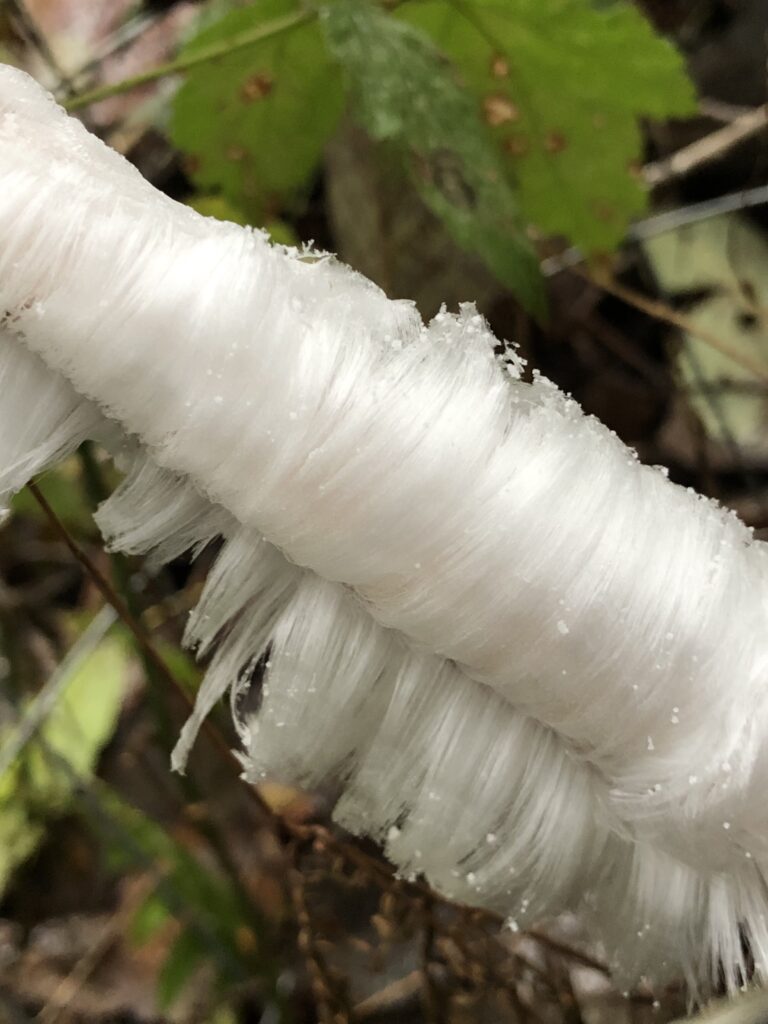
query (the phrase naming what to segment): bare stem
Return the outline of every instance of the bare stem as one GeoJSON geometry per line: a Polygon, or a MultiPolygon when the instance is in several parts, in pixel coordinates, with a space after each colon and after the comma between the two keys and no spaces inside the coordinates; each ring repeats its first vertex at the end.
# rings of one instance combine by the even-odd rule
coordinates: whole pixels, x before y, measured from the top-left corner
{"type": "Polygon", "coordinates": [[[147,84],[168,76],[185,72],[199,65],[219,59],[309,22],[316,17],[316,12],[308,10],[298,10],[290,14],[253,27],[229,38],[200,48],[134,76],[112,83],[100,86],[75,96],[65,102],[66,109],[72,112],[109,98],[126,93],[147,84]]]}
{"type": "Polygon", "coordinates": [[[635,290],[620,283],[608,275],[599,271],[590,273],[578,267],[572,267],[572,272],[647,315],[657,320],[668,324],[695,337],[734,362],[763,382],[768,384],[768,367],[758,358],[736,347],[715,333],[701,326],[689,317],[675,310],[664,302],[650,298],[635,290]]]}
{"type": "Polygon", "coordinates": [[[646,165],[643,169],[643,177],[646,183],[653,188],[672,180],[686,175],[703,164],[707,163],[719,158],[739,143],[763,131],[768,125],[768,104],[743,113],[730,123],[659,161],[646,165]]]}

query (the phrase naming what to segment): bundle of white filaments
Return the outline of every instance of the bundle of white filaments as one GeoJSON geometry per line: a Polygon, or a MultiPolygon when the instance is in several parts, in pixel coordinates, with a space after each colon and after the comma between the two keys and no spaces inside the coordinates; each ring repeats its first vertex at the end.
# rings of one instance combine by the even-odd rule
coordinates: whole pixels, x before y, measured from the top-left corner
{"type": "Polygon", "coordinates": [[[342,785],[335,818],[354,832],[376,836],[403,872],[418,872],[444,894],[499,910],[519,923],[570,908],[585,917],[625,978],[685,976],[695,986],[723,973],[732,985],[746,977],[745,956],[768,970],[768,802],[768,550],[731,514],[642,465],[619,440],[542,377],[523,382],[518,363],[498,360],[494,339],[472,306],[424,325],[411,303],[389,301],[376,287],[326,255],[272,246],[260,232],[204,218],[155,191],[129,164],[71,119],[23,72],[0,66],[0,490],[6,497],[86,438],[97,438],[130,465],[125,480],[96,516],[110,546],[167,560],[220,536],[224,541],[187,631],[187,642],[213,654],[195,711],[178,744],[174,765],[182,768],[202,717],[229,688],[234,694],[259,659],[265,666],[260,711],[236,716],[249,778],[276,777],[311,787],[331,778],[342,785]]]}

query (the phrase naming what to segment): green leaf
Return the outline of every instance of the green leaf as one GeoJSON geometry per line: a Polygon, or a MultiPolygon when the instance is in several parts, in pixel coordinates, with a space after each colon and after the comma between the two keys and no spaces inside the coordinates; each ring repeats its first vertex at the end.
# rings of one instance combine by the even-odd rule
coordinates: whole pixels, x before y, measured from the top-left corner
{"type": "Polygon", "coordinates": [[[205,958],[206,951],[196,934],[191,930],[185,929],[177,938],[161,970],[157,985],[157,997],[161,1010],[166,1011],[180,994],[194,972],[205,958]]]}
{"type": "Polygon", "coordinates": [[[430,35],[444,53],[455,62],[516,177],[525,214],[543,233],[567,236],[587,252],[611,249],[622,239],[629,221],[645,209],[646,195],[631,170],[642,158],[642,138],[637,118],[683,116],[695,112],[695,96],[681,57],[634,7],[620,3],[598,8],[589,0],[426,0],[401,7],[401,16],[430,35]]]}
{"type": "Polygon", "coordinates": [[[477,113],[475,101],[458,82],[452,68],[424,34],[363,0],[338,0],[325,8],[324,21],[329,48],[343,66],[359,120],[374,139],[395,145],[407,157],[410,173],[428,205],[440,216],[455,239],[466,248],[479,254],[528,307],[540,314],[545,304],[538,262],[525,233],[518,204],[499,153],[477,113]]]}
{"type": "Polygon", "coordinates": [[[115,630],[75,671],[57,708],[43,728],[42,733],[47,746],[67,761],[77,776],[88,776],[93,771],[100,751],[112,735],[125,691],[131,655],[130,644],[115,630]]]}
{"type": "Polygon", "coordinates": [[[140,905],[134,915],[129,928],[129,935],[132,942],[139,947],[145,944],[157,934],[161,929],[165,927],[172,918],[167,906],[156,894],[151,893],[140,905]]]}
{"type": "MultiPolygon", "coordinates": [[[[170,130],[172,141],[188,155],[189,172],[199,188],[218,192],[246,214],[251,223],[261,223],[265,216],[305,193],[320,160],[324,146],[337,124],[344,103],[340,74],[325,52],[317,23],[306,23],[265,39],[214,62],[203,64],[189,72],[174,101],[170,130]]],[[[258,3],[232,11],[199,33],[182,51],[182,57],[209,45],[233,38],[250,29],[295,11],[297,5],[289,0],[262,0],[258,3]]]]}

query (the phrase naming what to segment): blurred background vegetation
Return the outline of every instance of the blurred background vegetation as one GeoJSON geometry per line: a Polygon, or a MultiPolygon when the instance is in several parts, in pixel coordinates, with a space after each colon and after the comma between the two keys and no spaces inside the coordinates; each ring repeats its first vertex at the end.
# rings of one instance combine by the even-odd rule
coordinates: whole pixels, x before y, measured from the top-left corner
{"type": "MultiPolygon", "coordinates": [[[[759,532],[768,528],[768,140],[765,0],[326,0],[314,3],[297,0],[0,0],[0,59],[26,68],[162,190],[207,215],[259,227],[281,244],[311,244],[337,253],[395,297],[414,298],[425,316],[475,300],[497,333],[672,477],[730,505],[759,532]]],[[[187,778],[170,775],[168,754],[200,675],[178,641],[213,553],[154,572],[139,561],[103,553],[90,515],[119,479],[98,449],[86,448],[17,499],[0,534],[0,1021],[261,1022],[427,1021],[666,1022],[686,1010],[682,989],[619,991],[574,920],[546,923],[532,932],[499,931],[497,920],[442,901],[418,884],[395,879],[372,847],[350,842],[327,825],[333,793],[303,794],[271,784],[254,791],[239,781],[226,712],[200,740],[187,778]]]]}

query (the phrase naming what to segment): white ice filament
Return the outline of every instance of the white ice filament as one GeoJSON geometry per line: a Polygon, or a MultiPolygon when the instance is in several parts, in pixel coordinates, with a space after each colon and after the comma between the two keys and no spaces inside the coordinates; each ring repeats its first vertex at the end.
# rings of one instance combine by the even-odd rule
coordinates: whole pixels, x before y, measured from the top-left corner
{"type": "Polygon", "coordinates": [[[423,324],[411,304],[391,302],[376,287],[328,257],[273,247],[257,232],[205,219],[159,194],[19,72],[0,67],[0,360],[0,491],[8,492],[109,422],[134,452],[134,468],[98,516],[110,544],[165,560],[220,535],[225,541],[188,630],[187,641],[216,652],[175,758],[182,765],[202,716],[228,688],[237,696],[260,664],[265,678],[259,713],[238,719],[252,777],[275,774],[310,786],[332,778],[342,791],[336,814],[349,828],[378,836],[403,871],[420,871],[445,892],[524,917],[569,907],[590,915],[628,973],[687,971],[692,980],[714,974],[720,961],[734,984],[744,974],[739,929],[745,928],[760,970],[768,968],[764,872],[768,863],[768,686],[768,552],[733,515],[642,465],[620,441],[546,380],[507,372],[494,355],[495,340],[472,306],[423,324]]]}

